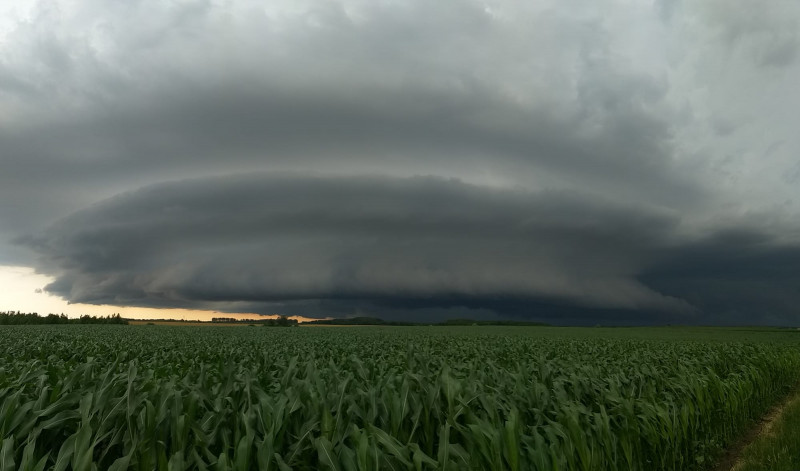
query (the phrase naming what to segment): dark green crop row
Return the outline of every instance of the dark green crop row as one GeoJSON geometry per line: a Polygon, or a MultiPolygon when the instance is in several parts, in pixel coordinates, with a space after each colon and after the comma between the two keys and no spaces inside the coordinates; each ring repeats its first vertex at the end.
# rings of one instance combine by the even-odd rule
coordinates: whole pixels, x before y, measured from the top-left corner
{"type": "Polygon", "coordinates": [[[466,328],[447,333],[421,328],[339,328],[309,327],[284,330],[145,326],[0,327],[0,471],[13,470],[293,469],[382,470],[388,469],[633,470],[706,469],[715,455],[799,379],[800,359],[797,341],[747,341],[748,335],[717,333],[713,341],[650,338],[616,332],[613,337],[561,334],[542,328],[466,328]]]}

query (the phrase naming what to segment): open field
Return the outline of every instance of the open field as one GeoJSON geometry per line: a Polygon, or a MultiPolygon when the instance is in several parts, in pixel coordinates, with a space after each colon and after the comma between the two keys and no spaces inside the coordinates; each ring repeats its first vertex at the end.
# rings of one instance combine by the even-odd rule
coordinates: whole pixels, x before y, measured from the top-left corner
{"type": "Polygon", "coordinates": [[[711,469],[725,446],[732,443],[800,379],[800,332],[763,329],[661,328],[576,329],[540,327],[444,327],[243,329],[158,326],[66,326],[0,327],[0,470],[301,469],[391,469],[634,470],[711,469]]]}

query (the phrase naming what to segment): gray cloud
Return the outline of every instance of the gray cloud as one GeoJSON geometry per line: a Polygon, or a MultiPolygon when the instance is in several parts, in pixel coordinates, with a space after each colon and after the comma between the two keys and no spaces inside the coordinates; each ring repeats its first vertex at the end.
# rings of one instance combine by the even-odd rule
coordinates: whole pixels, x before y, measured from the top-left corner
{"type": "Polygon", "coordinates": [[[797,305],[800,300],[800,275],[800,246],[796,242],[786,243],[758,228],[721,231],[680,247],[664,251],[660,263],[655,264],[643,273],[641,278],[644,283],[665,294],[676,295],[707,313],[704,320],[708,323],[721,323],[737,325],[760,324],[794,325],[798,323],[797,305]]]}
{"type": "Polygon", "coordinates": [[[41,265],[58,278],[47,290],[75,302],[138,305],[189,305],[209,307],[239,302],[264,303],[309,299],[452,298],[456,301],[500,297],[562,300],[576,305],[678,312],[691,312],[690,305],[650,290],[635,278],[652,249],[665,243],[678,222],[674,214],[645,207],[620,206],[570,193],[497,190],[437,178],[315,177],[257,175],[184,181],[154,186],[112,198],[60,221],[40,236],[23,241],[42,255],[41,265]]]}
{"type": "MultiPolygon", "coordinates": [[[[725,311],[725,290],[748,291],[718,272],[705,278],[675,277],[667,258],[703,273],[690,259],[728,244],[713,234],[755,232],[771,239],[736,268],[739,274],[754,266],[751,287],[772,276],[759,267],[775,254],[791,253],[797,241],[796,156],[800,150],[796,124],[800,6],[795,2],[660,2],[631,5],[614,1],[544,2],[466,1],[448,5],[347,0],[328,2],[185,1],[162,4],[35,1],[0,6],[0,239],[0,263],[30,265],[58,276],[50,291],[76,301],[165,306],[225,305],[226,309],[290,309],[312,313],[376,309],[445,315],[457,308],[487,316],[523,312],[525,306],[539,306],[564,318],[578,305],[588,320],[667,315],[719,320],[711,311],[725,311]],[[359,199],[376,203],[349,214],[349,187],[359,199]],[[7,243],[28,234],[27,245],[7,243]],[[452,210],[469,206],[472,217],[452,210]],[[283,267],[262,273],[254,266],[283,267]]],[[[770,320],[787,317],[792,280],[787,271],[771,285],[787,286],[770,320]]],[[[737,240],[736,251],[715,253],[712,266],[739,250],[751,253],[751,242],[737,240]]]]}
{"type": "Polygon", "coordinates": [[[403,4],[359,3],[301,4],[296,8],[263,9],[259,4],[238,1],[226,7],[202,2],[157,9],[104,4],[77,8],[42,3],[30,13],[36,20],[18,23],[5,39],[9,46],[0,58],[0,76],[6,80],[0,94],[10,113],[0,128],[4,171],[0,173],[0,217],[21,232],[41,228],[54,218],[111,195],[160,180],[258,170],[317,170],[348,174],[363,172],[393,175],[438,174],[480,183],[522,185],[539,189],[577,186],[632,199],[646,192],[668,203],[685,202],[699,190],[671,163],[669,109],[663,104],[665,85],[649,73],[628,66],[612,50],[609,27],[597,16],[578,21],[560,11],[537,11],[521,6],[468,2],[445,8],[414,2],[403,4]],[[19,200],[29,207],[19,212],[19,200]]]}
{"type": "Polygon", "coordinates": [[[762,313],[760,321],[791,322],[800,295],[797,291],[800,245],[785,242],[752,219],[709,233],[686,234],[678,213],[645,204],[620,204],[577,192],[512,190],[483,187],[435,177],[346,177],[279,174],[253,174],[179,181],[147,187],[106,200],[59,221],[42,234],[19,240],[40,255],[38,266],[57,279],[46,290],[74,302],[159,307],[185,307],[270,313],[278,311],[310,316],[374,314],[400,319],[427,320],[438,316],[517,317],[559,322],[714,323],[760,323],[751,316],[756,309],[762,313]]]}

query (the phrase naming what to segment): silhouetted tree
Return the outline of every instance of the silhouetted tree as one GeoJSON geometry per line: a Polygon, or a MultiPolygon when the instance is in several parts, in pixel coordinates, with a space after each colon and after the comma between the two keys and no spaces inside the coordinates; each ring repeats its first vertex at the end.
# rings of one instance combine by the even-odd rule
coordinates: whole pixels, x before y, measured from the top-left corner
{"type": "Polygon", "coordinates": [[[87,315],[83,315],[76,319],[71,319],[62,313],[61,315],[49,314],[45,316],[41,316],[37,313],[22,313],[18,311],[0,312],[0,325],[34,325],[57,324],[112,324],[127,325],[128,321],[124,319],[118,314],[102,317],[98,317],[87,315]]]}

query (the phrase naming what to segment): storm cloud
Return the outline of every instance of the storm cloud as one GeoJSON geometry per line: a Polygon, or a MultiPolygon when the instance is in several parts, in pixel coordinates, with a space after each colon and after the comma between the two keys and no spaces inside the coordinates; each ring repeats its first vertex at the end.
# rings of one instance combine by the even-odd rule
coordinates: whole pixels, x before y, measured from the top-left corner
{"type": "Polygon", "coordinates": [[[434,307],[460,313],[483,309],[492,313],[548,319],[570,305],[573,317],[589,316],[592,311],[627,312],[627,319],[642,322],[667,319],[696,324],[701,313],[742,308],[742,298],[754,304],[772,299],[770,306],[787,309],[799,299],[794,271],[800,264],[800,247],[781,247],[765,234],[730,230],[697,238],[683,235],[677,213],[641,204],[621,205],[574,192],[512,190],[483,187],[435,177],[345,177],[260,174],[179,181],[151,186],[106,200],[62,220],[39,236],[19,240],[41,254],[40,266],[51,268],[56,280],[46,289],[73,302],[147,306],[184,306],[221,310],[282,311],[306,315],[400,307],[410,311],[434,307]]]}
{"type": "Polygon", "coordinates": [[[507,297],[524,299],[549,298],[595,307],[684,312],[693,310],[687,303],[653,292],[634,278],[654,249],[667,243],[677,222],[676,215],[648,208],[615,205],[574,194],[491,189],[438,178],[338,177],[309,177],[256,175],[183,181],[152,186],[107,200],[62,220],[39,237],[23,240],[43,255],[42,266],[54,267],[57,280],[46,289],[74,302],[152,306],[189,304],[198,307],[225,308],[224,303],[259,303],[311,299],[447,298],[469,304],[471,299],[507,297]]]}
{"type": "Polygon", "coordinates": [[[46,290],[73,302],[158,307],[193,307],[245,312],[350,315],[357,312],[418,319],[457,315],[543,317],[580,322],[794,323],[798,233],[796,201],[800,145],[796,125],[800,7],[793,1],[693,2],[544,2],[466,1],[449,4],[344,0],[325,2],[184,1],[150,5],[138,2],[29,1],[0,8],[0,263],[32,266],[56,279],[46,290]]]}

